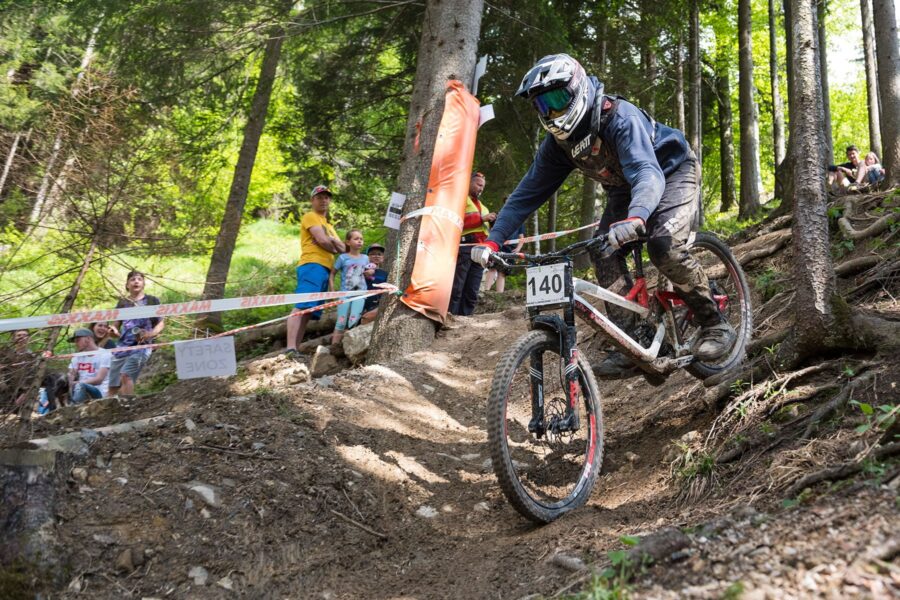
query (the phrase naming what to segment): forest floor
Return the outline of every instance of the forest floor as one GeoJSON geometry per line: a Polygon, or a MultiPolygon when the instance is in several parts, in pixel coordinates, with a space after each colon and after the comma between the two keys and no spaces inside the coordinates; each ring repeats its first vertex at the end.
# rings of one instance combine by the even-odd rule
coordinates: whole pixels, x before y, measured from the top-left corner
{"type": "MultiPolygon", "coordinates": [[[[758,404],[773,394],[751,396],[740,419],[701,382],[681,372],[654,388],[640,379],[602,383],[605,449],[601,475],[588,505],[551,524],[537,527],[523,519],[504,499],[491,469],[485,431],[486,400],[494,366],[502,353],[527,325],[521,305],[507,297],[508,309],[453,320],[429,349],[390,364],[350,368],[326,377],[294,383],[297,364],[275,354],[246,360],[234,378],[180,381],[159,392],[132,400],[108,399],[61,411],[34,424],[37,438],[152,417],[162,418],[144,430],[97,438],[74,463],[58,503],[58,535],[71,560],[65,582],[52,598],[261,598],[382,599],[607,597],[593,577],[633,538],[676,527],[685,536],[680,548],[624,580],[605,584],[634,598],[900,598],[900,471],[895,459],[876,460],[870,454],[881,432],[856,430],[868,417],[853,404],[841,410],[811,438],[799,435],[817,404],[816,395],[762,417],[758,404]],[[866,459],[857,475],[792,490],[798,479],[823,467],[866,459]]],[[[807,387],[844,386],[863,370],[871,375],[852,398],[874,406],[898,403],[900,355],[831,357],[803,379],[807,387]]],[[[753,266],[758,322],[771,329],[780,327],[777,296],[788,289],[763,291],[787,259],[781,250],[753,266]]],[[[867,295],[871,310],[899,315],[893,296],[867,295]]],[[[742,396],[764,386],[737,383],[742,396]]],[[[766,243],[762,232],[747,243],[766,243]]],[[[590,359],[599,357],[585,338],[590,359]]]]}

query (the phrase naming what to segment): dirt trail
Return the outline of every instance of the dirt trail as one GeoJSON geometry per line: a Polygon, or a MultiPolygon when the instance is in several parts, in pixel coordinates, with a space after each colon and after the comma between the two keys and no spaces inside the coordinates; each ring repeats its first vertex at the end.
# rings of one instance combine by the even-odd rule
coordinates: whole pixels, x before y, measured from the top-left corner
{"type": "Polygon", "coordinates": [[[124,597],[390,599],[550,597],[571,585],[574,592],[587,576],[557,566],[553,557],[560,554],[594,564],[622,545],[619,539],[673,525],[689,529],[693,544],[676,566],[652,568],[635,583],[634,597],[720,597],[735,582],[766,597],[841,597],[849,589],[884,598],[900,590],[896,567],[874,575],[861,566],[850,579],[829,580],[823,570],[851,562],[876,542],[899,532],[894,489],[862,487],[835,508],[831,500],[783,513],[777,511],[778,496],[756,498],[755,510],[746,505],[755,482],[737,478],[710,503],[680,502],[669,472],[673,440],[708,428],[715,414],[703,403],[703,386],[681,373],[655,389],[638,379],[602,385],[607,445],[602,474],[589,505],[557,522],[537,529],[508,506],[495,482],[485,445],[485,403],[494,364],[506,345],[527,327],[521,308],[505,312],[460,319],[439,334],[433,347],[392,365],[357,368],[315,382],[284,386],[271,383],[293,364],[268,357],[243,366],[235,379],[178,382],[163,392],[122,405],[113,399],[62,412],[39,423],[42,435],[167,414],[161,427],[96,440],[73,470],[61,505],[59,531],[72,557],[71,583],[61,598],[120,598],[124,597]],[[816,538],[815,557],[804,556],[801,544],[816,538]],[[762,547],[769,548],[770,565],[754,562],[762,547]],[[793,543],[790,560],[774,560],[793,543]],[[764,595],[769,580],[780,592],[764,595]]]}

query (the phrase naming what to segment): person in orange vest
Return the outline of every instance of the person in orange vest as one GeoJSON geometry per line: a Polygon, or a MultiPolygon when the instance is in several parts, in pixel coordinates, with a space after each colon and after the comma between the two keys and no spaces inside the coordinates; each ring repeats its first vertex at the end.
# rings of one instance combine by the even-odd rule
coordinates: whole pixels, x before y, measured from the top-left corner
{"type": "Polygon", "coordinates": [[[459,250],[449,308],[450,314],[466,316],[473,314],[478,298],[478,293],[484,272],[483,266],[471,260],[472,244],[483,243],[488,237],[488,224],[496,221],[496,214],[488,210],[479,199],[484,190],[486,183],[484,175],[479,172],[474,172],[471,177],[469,195],[467,199],[461,241],[462,245],[459,250]]]}

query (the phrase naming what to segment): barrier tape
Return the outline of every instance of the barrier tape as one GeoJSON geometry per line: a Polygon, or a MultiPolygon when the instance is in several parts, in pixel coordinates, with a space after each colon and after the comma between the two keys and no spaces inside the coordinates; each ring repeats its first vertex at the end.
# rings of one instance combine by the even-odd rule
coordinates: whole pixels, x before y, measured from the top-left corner
{"type": "MultiPolygon", "coordinates": [[[[599,220],[596,222],[573,229],[548,233],[527,237],[519,239],[508,240],[499,245],[517,245],[521,240],[522,244],[537,241],[541,241],[558,238],[571,233],[598,226],[600,222],[599,220]]],[[[463,243],[459,246],[475,246],[475,243],[463,243]]]]}
{"type": "Polygon", "coordinates": [[[27,329],[92,323],[102,321],[120,321],[128,319],[148,318],[219,312],[232,310],[284,305],[320,300],[354,297],[368,295],[366,290],[340,292],[328,292],[241,297],[211,300],[195,300],[179,303],[141,306],[115,309],[81,310],[67,313],[6,319],[0,320],[0,332],[27,329]]]}
{"type": "MultiPolygon", "coordinates": [[[[387,293],[395,293],[397,288],[389,284],[375,284],[384,288],[344,297],[331,302],[300,310],[294,311],[289,315],[250,325],[244,326],[203,338],[197,338],[193,340],[177,340],[134,346],[111,348],[106,351],[113,353],[147,349],[154,349],[185,341],[193,341],[213,339],[227,336],[272,324],[296,316],[307,314],[359,299],[371,297],[387,293]]],[[[93,354],[98,351],[91,351],[63,354],[54,354],[49,351],[42,352],[42,356],[48,359],[52,358],[61,359],[93,354]]]]}
{"type": "Polygon", "coordinates": [[[420,216],[430,215],[436,218],[442,218],[451,222],[457,228],[463,230],[463,220],[455,213],[444,207],[438,206],[428,206],[411,212],[401,218],[401,222],[420,216]]]}

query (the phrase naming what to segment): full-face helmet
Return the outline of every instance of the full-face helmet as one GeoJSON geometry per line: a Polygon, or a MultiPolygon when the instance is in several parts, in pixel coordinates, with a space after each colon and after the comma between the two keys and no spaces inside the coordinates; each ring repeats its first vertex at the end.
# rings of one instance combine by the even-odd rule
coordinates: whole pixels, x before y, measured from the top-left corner
{"type": "Polygon", "coordinates": [[[579,124],[588,112],[593,102],[594,90],[583,67],[577,61],[567,54],[553,54],[540,59],[525,75],[516,94],[531,101],[538,113],[541,125],[558,139],[565,140],[579,124]]]}

